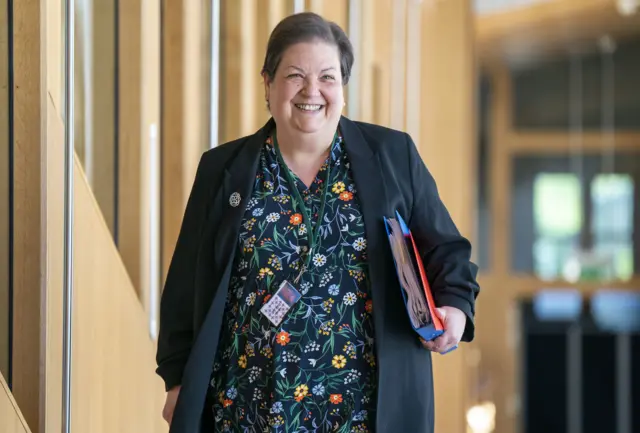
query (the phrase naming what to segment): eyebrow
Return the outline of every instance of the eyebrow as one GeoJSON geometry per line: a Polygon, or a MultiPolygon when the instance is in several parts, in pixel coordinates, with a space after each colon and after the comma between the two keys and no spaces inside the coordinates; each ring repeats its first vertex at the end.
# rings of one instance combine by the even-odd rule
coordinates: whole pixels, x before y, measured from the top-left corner
{"type": "MultiPolygon", "coordinates": [[[[324,68],[326,69],[321,70],[321,73],[323,73],[334,70],[335,72],[336,68],[332,66],[333,67],[324,68]]],[[[295,69],[301,72],[305,72],[304,70],[298,67],[293,65],[290,65],[287,67],[295,69]]]]}

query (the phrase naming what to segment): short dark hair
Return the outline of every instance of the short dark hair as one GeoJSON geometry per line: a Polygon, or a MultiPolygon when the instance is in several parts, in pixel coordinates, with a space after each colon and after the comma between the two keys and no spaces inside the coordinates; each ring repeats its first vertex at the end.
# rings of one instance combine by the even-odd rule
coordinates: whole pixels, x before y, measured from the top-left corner
{"type": "Polygon", "coordinates": [[[271,82],[274,78],[284,53],[289,47],[298,43],[319,40],[328,43],[337,47],[339,52],[343,86],[347,84],[349,80],[354,60],[353,47],[347,35],[339,25],[329,21],[317,14],[310,12],[304,12],[291,15],[279,22],[270,35],[261,74],[266,75],[271,82]]]}

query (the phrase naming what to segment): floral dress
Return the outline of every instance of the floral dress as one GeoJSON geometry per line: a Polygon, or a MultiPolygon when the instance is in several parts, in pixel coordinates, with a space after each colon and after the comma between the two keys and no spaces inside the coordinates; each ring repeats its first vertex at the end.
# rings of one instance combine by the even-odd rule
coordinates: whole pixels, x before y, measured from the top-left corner
{"type": "Polygon", "coordinates": [[[309,189],[292,173],[296,185],[290,186],[271,139],[264,144],[253,194],[245,211],[228,296],[219,348],[215,358],[205,414],[212,426],[211,432],[301,433],[306,432],[371,432],[374,428],[377,380],[371,295],[368,270],[364,220],[357,198],[357,193],[342,138],[337,134],[328,157],[309,189]],[[297,188],[311,214],[314,227],[319,224],[319,245],[314,249],[309,266],[295,286],[302,295],[278,326],[274,326],[260,311],[284,280],[293,281],[299,273],[309,245],[308,229],[291,188],[297,188]],[[324,213],[321,220],[317,222],[327,170],[331,163],[324,213]]]}

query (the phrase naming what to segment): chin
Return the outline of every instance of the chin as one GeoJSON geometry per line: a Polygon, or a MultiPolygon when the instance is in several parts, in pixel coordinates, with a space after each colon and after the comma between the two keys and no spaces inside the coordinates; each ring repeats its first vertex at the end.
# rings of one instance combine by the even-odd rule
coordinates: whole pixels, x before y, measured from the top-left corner
{"type": "Polygon", "coordinates": [[[294,124],[299,131],[306,133],[313,133],[320,132],[329,128],[333,129],[337,128],[339,118],[334,119],[324,116],[316,118],[305,118],[301,119],[299,118],[294,120],[294,124]]]}

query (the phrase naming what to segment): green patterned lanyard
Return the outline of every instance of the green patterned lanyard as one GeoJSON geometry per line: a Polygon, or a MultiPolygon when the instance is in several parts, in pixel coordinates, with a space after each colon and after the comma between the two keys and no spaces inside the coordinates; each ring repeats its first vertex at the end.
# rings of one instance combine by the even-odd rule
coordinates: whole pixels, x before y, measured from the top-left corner
{"type": "MultiPolygon", "coordinates": [[[[331,159],[329,158],[322,192],[320,209],[315,231],[311,223],[311,209],[308,209],[299,191],[290,169],[288,167],[282,156],[275,134],[273,134],[272,139],[279,162],[284,169],[285,175],[288,183],[293,191],[293,197],[297,202],[302,211],[304,223],[307,229],[309,244],[307,255],[300,273],[294,283],[297,283],[303,273],[308,269],[312,256],[312,252],[318,245],[320,229],[325,210],[326,198],[329,186],[331,170],[331,159]]],[[[332,142],[331,150],[337,137],[337,132],[332,142]]]]}

